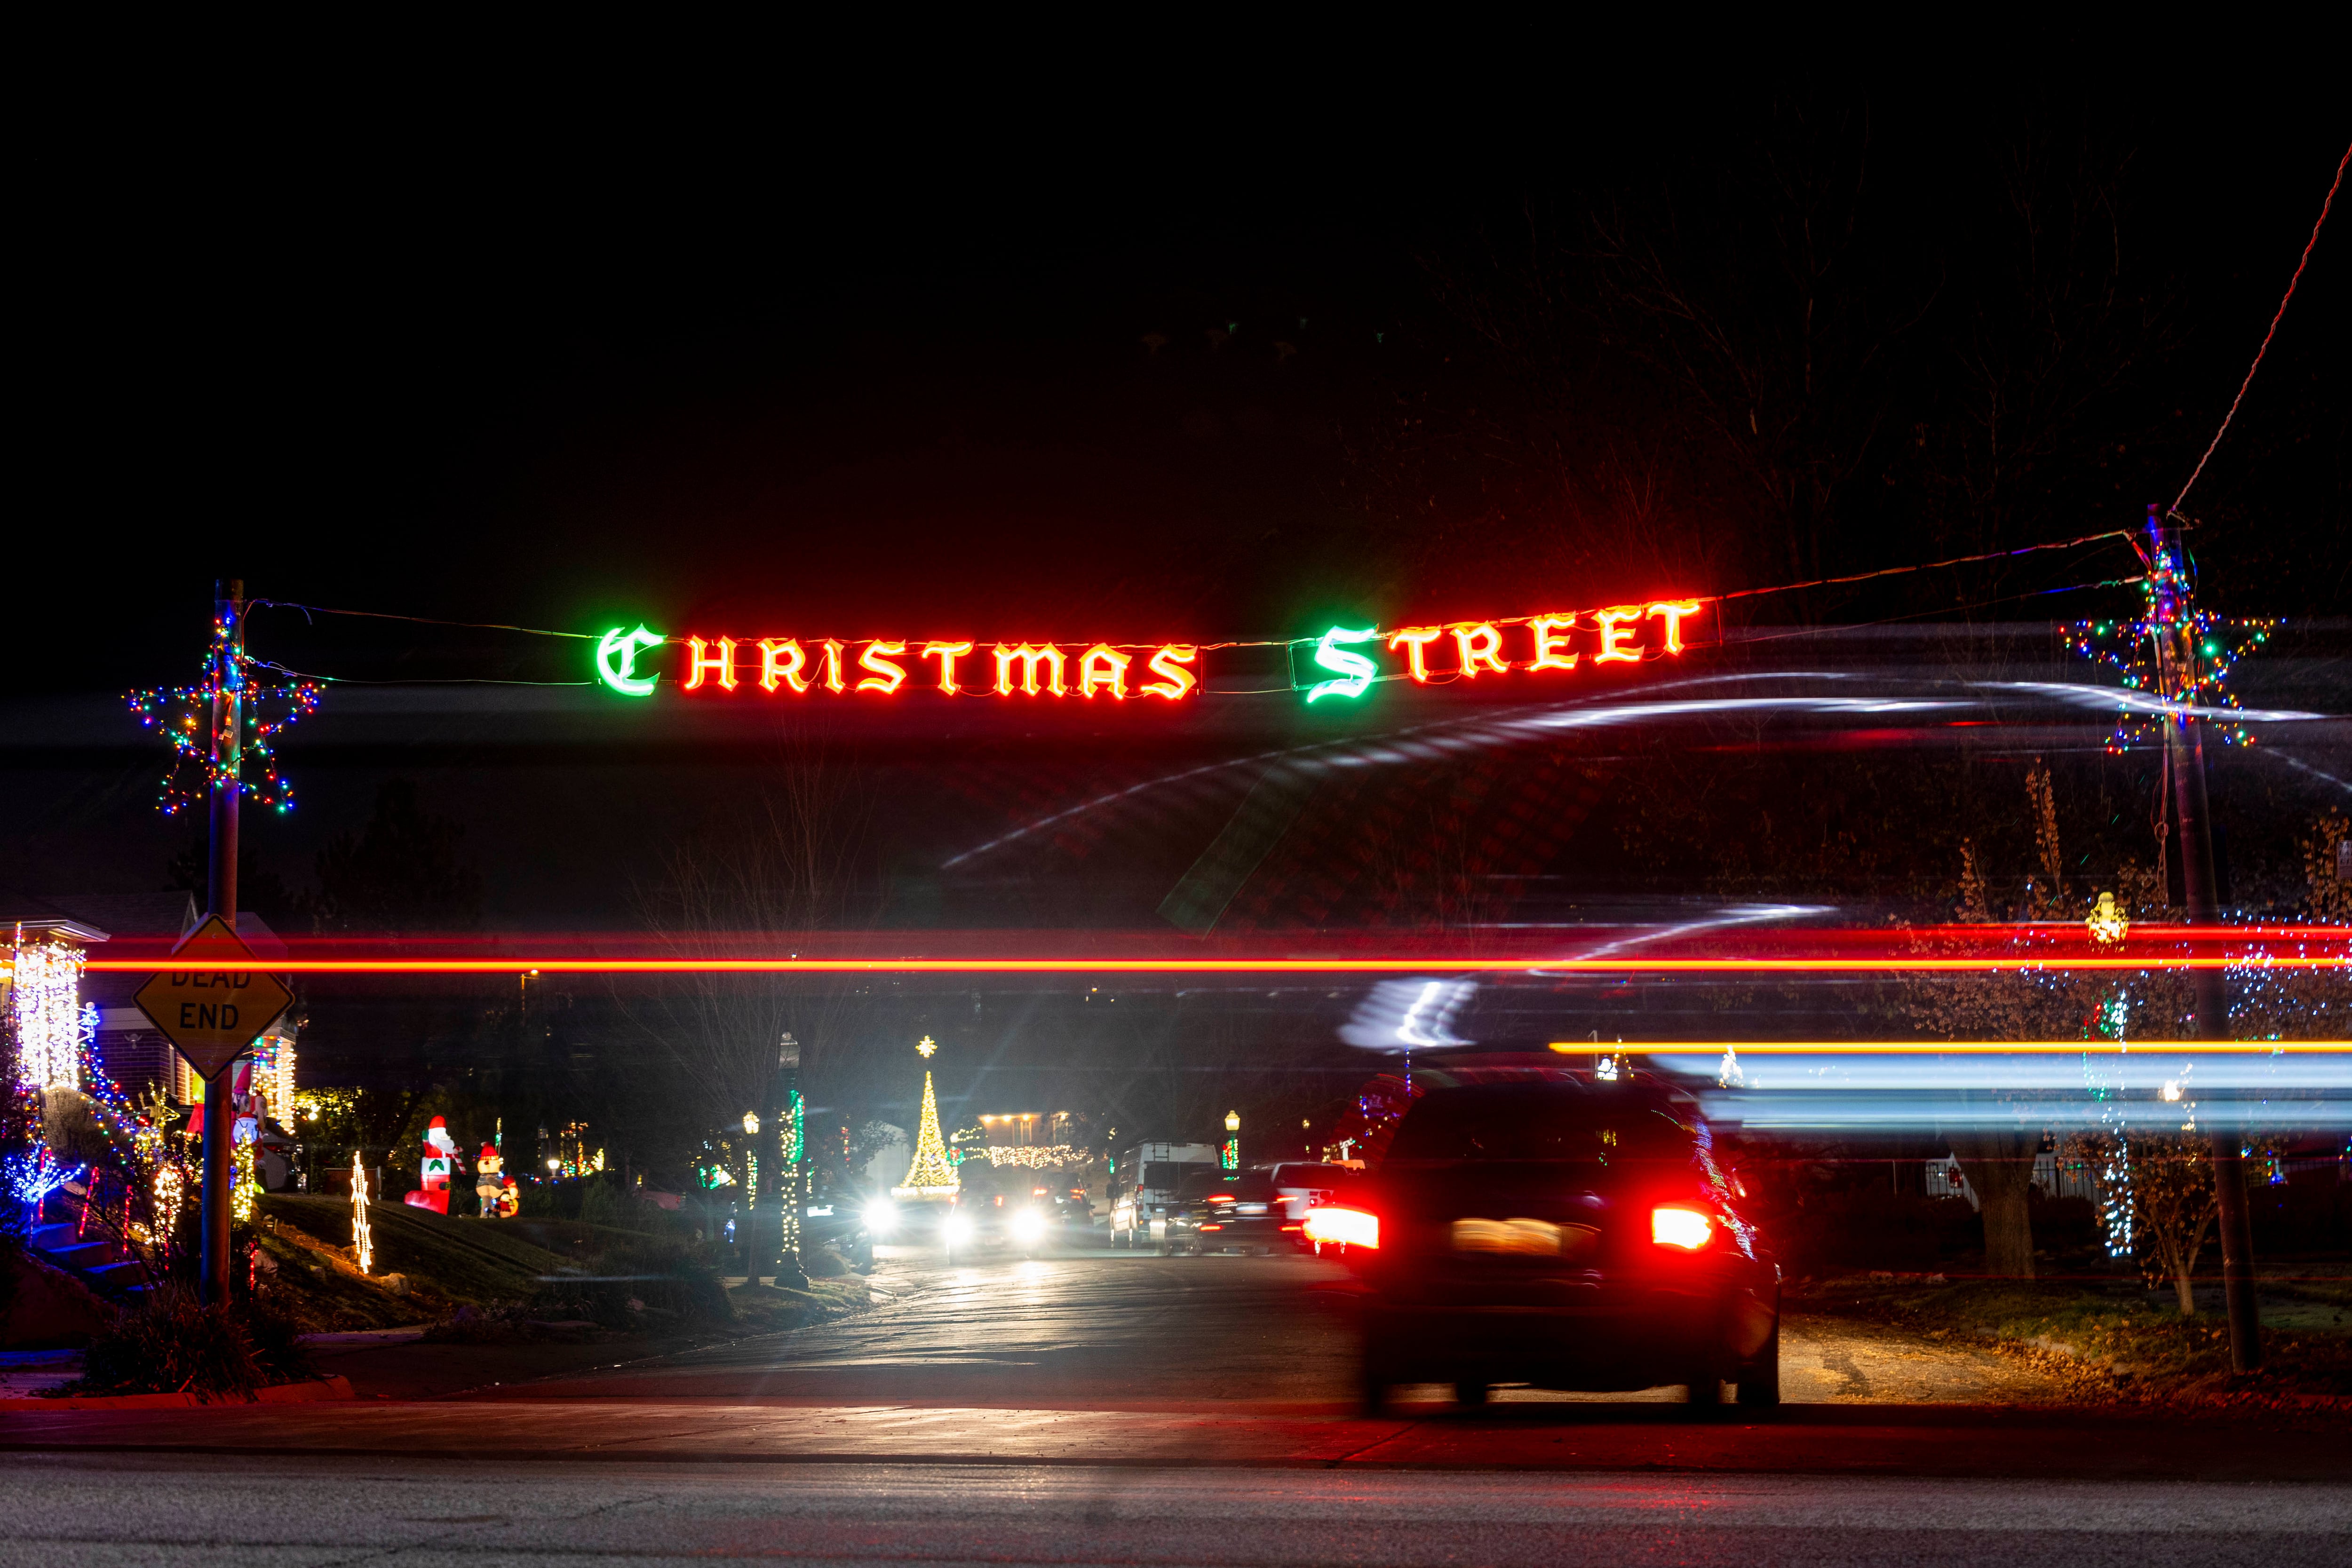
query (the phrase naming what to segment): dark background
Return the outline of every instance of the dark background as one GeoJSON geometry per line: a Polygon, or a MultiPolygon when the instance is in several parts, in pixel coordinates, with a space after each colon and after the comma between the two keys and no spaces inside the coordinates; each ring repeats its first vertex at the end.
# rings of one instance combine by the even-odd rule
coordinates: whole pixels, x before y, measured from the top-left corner
{"type": "MultiPolygon", "coordinates": [[[[1237,79],[1205,46],[1196,72],[990,76],[826,82],[825,52],[592,68],[497,50],[415,70],[413,41],[316,71],[266,50],[201,87],[155,63],[89,89],[29,136],[17,355],[21,669],[8,713],[0,886],[118,892],[164,885],[192,836],[150,806],[163,754],[116,706],[123,690],[192,677],[216,574],[284,602],[592,632],[613,623],[1126,641],[1303,635],[1342,615],[1393,622],[1770,585],[2127,528],[2178,490],[2239,386],[2344,149],[2344,120],[2315,73],[2140,84],[2098,56],[1942,84],[1891,62],[1738,82],[1582,56],[1479,89],[1448,53],[1422,93],[1395,59],[1359,89],[1334,61],[1237,79]]],[[[301,671],[398,685],[337,688],[284,748],[302,808],[247,829],[273,919],[319,924],[322,851],[366,824],[386,779],[405,779],[457,885],[413,923],[556,930],[643,925],[685,852],[714,853],[782,778],[855,779],[857,919],[892,925],[1139,925],[1239,805],[1246,770],[1118,831],[956,884],[944,854],[1128,782],[1412,719],[1407,697],[1327,724],[1278,695],[1157,718],[897,710],[703,721],[624,710],[594,689],[407,683],[583,680],[578,642],[270,610],[252,622],[253,650],[301,671]]],[[[2022,745],[1952,769],[1948,744],[1889,752],[1875,740],[1776,742],[1712,731],[1655,738],[1699,806],[1663,829],[1623,747],[1434,769],[1321,811],[1373,819],[1383,855],[1517,809],[1568,825],[1521,867],[1456,849],[1394,876],[1378,918],[1362,914],[1366,856],[1326,831],[1254,906],[1264,925],[1474,924],[1497,876],[1580,878],[1596,898],[1817,894],[1932,908],[1963,831],[2021,843],[2022,745]],[[1770,849],[1772,812],[1824,825],[1770,849]]],[[[2265,688],[2273,700],[2336,712],[2346,551],[2346,237],[2336,214],[2235,426],[2188,504],[2208,604],[2295,619],[2265,688]]],[[[2133,590],[2021,598],[2137,570],[2115,545],[1762,601],[1733,618],[1751,630],[1923,617],[1952,626],[2128,612],[2133,590]]],[[[2115,860],[2145,760],[2100,760],[2105,725],[2080,717],[2029,744],[2080,758],[2074,811],[2115,860]]],[[[1870,643],[1839,661],[2101,680],[2031,632],[2019,643],[1870,643]]],[[[2274,882],[2292,885],[2291,837],[2342,768],[2260,782],[2274,882]]],[[[1820,667],[1828,654],[1797,639],[1781,667],[1820,667]]]]}

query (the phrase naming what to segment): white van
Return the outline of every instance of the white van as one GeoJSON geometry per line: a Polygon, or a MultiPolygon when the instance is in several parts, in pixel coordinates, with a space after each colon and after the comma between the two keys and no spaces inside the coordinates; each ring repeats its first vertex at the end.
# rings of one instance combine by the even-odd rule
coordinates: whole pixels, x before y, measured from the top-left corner
{"type": "Polygon", "coordinates": [[[1219,1150],[1210,1143],[1143,1143],[1117,1156],[1111,1175],[1110,1228],[1113,1244],[1129,1249],[1158,1246],[1164,1235],[1167,1214],[1185,1179],[1195,1173],[1219,1170],[1219,1150]]]}

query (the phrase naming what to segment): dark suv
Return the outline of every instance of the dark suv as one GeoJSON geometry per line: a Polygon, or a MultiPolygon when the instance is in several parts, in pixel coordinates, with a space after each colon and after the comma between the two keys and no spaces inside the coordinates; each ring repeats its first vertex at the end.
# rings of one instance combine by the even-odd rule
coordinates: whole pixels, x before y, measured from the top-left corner
{"type": "Polygon", "coordinates": [[[1261,1169],[1234,1173],[1202,1173],[1187,1178],[1176,1201],[1169,1208],[1161,1250],[1167,1256],[1234,1250],[1270,1253],[1292,1249],[1294,1232],[1286,1233],[1286,1214],[1271,1174],[1261,1169]]]}
{"type": "Polygon", "coordinates": [[[1738,1213],[1733,1182],[1717,1165],[1708,1128],[1689,1099],[1645,1078],[1616,1082],[1535,1073],[1435,1088],[1413,1103],[1378,1171],[1311,1218],[1309,1230],[1346,1239],[1346,1257],[1367,1286],[1362,1385],[1367,1407],[1376,1410],[1391,1383],[1451,1382],[1462,1404],[1482,1404],[1497,1383],[1604,1392],[1685,1384],[1693,1404],[1717,1405],[1727,1380],[1744,1406],[1779,1403],[1779,1270],[1756,1229],[1738,1213]]]}

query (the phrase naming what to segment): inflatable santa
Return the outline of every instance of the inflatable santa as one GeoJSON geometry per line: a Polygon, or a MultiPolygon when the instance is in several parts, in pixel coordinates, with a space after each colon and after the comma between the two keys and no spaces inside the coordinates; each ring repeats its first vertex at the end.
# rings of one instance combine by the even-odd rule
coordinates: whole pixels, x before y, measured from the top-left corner
{"type": "Polygon", "coordinates": [[[450,1177],[457,1166],[457,1145],[442,1117],[435,1116],[424,1136],[425,1153],[421,1166],[422,1188],[405,1195],[405,1203],[446,1215],[448,1210],[450,1177]]]}

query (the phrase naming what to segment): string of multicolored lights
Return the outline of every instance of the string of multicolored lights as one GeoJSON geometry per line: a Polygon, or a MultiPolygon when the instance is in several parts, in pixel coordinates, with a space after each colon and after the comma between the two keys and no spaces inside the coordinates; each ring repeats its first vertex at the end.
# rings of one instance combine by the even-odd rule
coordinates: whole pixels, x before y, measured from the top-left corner
{"type": "MultiPolygon", "coordinates": [[[[2235,708],[2243,706],[2226,683],[2232,669],[2250,651],[2263,644],[2284,622],[2276,618],[2225,618],[2200,609],[2190,609],[2186,629],[2168,620],[2163,606],[2179,596],[2186,565],[2159,549],[2140,586],[2145,602],[2141,615],[2126,620],[2077,622],[2068,639],[2074,653],[2110,666],[2120,674],[2124,686],[2185,706],[2235,708]],[[2168,691],[2160,643],[2173,637],[2189,667],[2177,658],[2168,691]]],[[[2160,739],[2162,715],[2136,712],[2120,718],[2105,747],[2110,754],[2160,739]]],[[[2224,744],[2249,745],[2252,738],[2243,724],[2214,724],[2213,732],[2224,744]]]]}
{"type": "Polygon", "coordinates": [[[216,618],[204,682],[191,685],[135,691],[125,699],[145,727],[160,731],[173,747],[174,758],[159,790],[159,804],[166,816],[204,800],[212,789],[234,781],[253,803],[284,812],[293,809],[293,790],[278,769],[272,744],[278,736],[317,707],[324,685],[308,678],[281,683],[255,678],[257,663],[247,655],[231,622],[216,618]],[[239,698],[243,733],[236,773],[212,754],[210,721],[217,698],[232,693],[239,698]]]}
{"type": "Polygon", "coordinates": [[[83,1005],[79,1043],[81,1073],[80,1091],[91,1105],[93,1114],[127,1145],[141,1166],[151,1170],[163,1156],[165,1134],[106,1071],[96,1041],[100,1021],[100,1009],[93,1004],[83,1005]]]}

